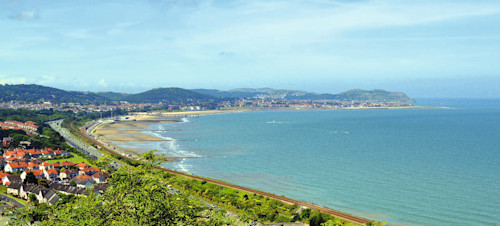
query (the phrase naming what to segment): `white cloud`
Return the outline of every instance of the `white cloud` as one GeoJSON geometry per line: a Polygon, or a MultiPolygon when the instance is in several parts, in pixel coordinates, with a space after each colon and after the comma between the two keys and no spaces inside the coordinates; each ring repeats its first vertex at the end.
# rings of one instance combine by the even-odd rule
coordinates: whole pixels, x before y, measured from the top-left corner
{"type": "Polygon", "coordinates": [[[0,75],[0,84],[4,85],[7,84],[25,84],[27,80],[25,77],[16,77],[12,76],[0,75]]]}
{"type": "Polygon", "coordinates": [[[16,14],[9,16],[9,18],[16,20],[30,20],[35,19],[39,17],[39,13],[38,10],[23,10],[16,14]]]}
{"type": "Polygon", "coordinates": [[[101,79],[98,81],[98,85],[102,87],[107,87],[108,85],[108,83],[104,80],[106,79],[101,79]]]}

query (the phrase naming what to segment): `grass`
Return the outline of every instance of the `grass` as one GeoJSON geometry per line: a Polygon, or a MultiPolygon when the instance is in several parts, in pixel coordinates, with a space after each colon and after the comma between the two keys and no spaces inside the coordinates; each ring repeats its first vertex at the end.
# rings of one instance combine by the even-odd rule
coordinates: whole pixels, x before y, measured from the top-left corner
{"type": "Polygon", "coordinates": [[[66,159],[61,159],[47,160],[46,162],[50,163],[59,162],[69,161],[74,163],[77,164],[83,162],[88,163],[86,164],[92,165],[88,160],[74,153],[71,154],[74,156],[74,157],[66,159]]]}
{"type": "Polygon", "coordinates": [[[6,196],[17,201],[18,202],[23,204],[26,205],[28,204],[28,202],[22,199],[17,198],[9,194],[7,194],[7,187],[5,186],[0,186],[0,193],[1,193],[6,196]]]}

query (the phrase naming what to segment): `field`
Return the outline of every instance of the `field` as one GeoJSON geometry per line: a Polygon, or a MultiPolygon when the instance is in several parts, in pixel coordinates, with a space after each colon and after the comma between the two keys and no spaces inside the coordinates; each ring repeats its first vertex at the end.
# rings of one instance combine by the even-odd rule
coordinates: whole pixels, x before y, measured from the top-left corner
{"type": "Polygon", "coordinates": [[[75,154],[76,153],[71,153],[74,157],[66,159],[61,159],[47,160],[46,162],[50,163],[59,162],[69,161],[74,163],[77,164],[83,162],[88,163],[86,164],[92,165],[88,160],[80,156],[75,154]]]}

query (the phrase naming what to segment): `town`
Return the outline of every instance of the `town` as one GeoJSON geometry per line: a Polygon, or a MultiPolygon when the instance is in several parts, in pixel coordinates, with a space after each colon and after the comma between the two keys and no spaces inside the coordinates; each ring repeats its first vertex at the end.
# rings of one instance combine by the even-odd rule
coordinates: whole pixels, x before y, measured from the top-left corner
{"type": "Polygon", "coordinates": [[[0,102],[0,108],[38,110],[67,111],[75,113],[82,112],[109,112],[110,115],[114,111],[120,110],[125,111],[141,111],[163,109],[173,111],[188,111],[223,110],[229,108],[241,107],[252,108],[287,109],[292,110],[301,109],[305,110],[310,109],[339,109],[362,108],[378,108],[401,107],[407,107],[412,105],[409,103],[393,101],[392,102],[382,101],[369,101],[365,102],[361,101],[318,100],[293,100],[271,99],[257,99],[253,98],[247,99],[242,98],[235,100],[223,100],[219,101],[214,104],[208,102],[204,103],[198,103],[170,104],[161,102],[157,103],[130,103],[126,101],[114,101],[110,103],[98,105],[94,104],[66,103],[57,104],[49,102],[33,103],[27,103],[18,101],[0,102]]]}
{"type": "MultiPolygon", "coordinates": [[[[55,203],[61,199],[60,194],[81,196],[85,195],[86,188],[93,188],[94,191],[102,194],[108,186],[106,183],[110,175],[98,168],[83,162],[75,163],[64,159],[72,158],[74,154],[64,150],[47,148],[39,149],[34,148],[28,149],[25,147],[27,143],[20,143],[20,147],[12,148],[11,145],[14,140],[12,137],[3,137],[2,142],[3,148],[0,150],[4,153],[0,157],[0,168],[4,170],[0,174],[0,184],[6,187],[7,194],[27,200],[30,200],[30,194],[40,203],[51,205],[55,203]]],[[[29,121],[25,123],[13,121],[7,121],[1,124],[3,129],[23,130],[32,136],[36,135],[36,128],[38,128],[33,122],[29,121]]]]}

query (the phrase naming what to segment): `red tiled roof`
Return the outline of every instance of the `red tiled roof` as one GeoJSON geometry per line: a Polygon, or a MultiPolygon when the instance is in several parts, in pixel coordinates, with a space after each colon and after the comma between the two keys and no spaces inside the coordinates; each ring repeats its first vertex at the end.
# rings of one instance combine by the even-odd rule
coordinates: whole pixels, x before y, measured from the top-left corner
{"type": "Polygon", "coordinates": [[[61,166],[66,166],[75,165],[75,163],[67,161],[63,161],[65,162],[61,162],[61,166]]]}
{"type": "Polygon", "coordinates": [[[54,174],[58,175],[60,173],[56,172],[58,171],[54,169],[50,169],[46,171],[48,174],[54,174]]]}
{"type": "Polygon", "coordinates": [[[11,162],[13,163],[9,163],[10,167],[11,165],[11,168],[15,169],[13,168],[23,168],[28,167],[28,164],[25,162],[11,162]]]}
{"type": "Polygon", "coordinates": [[[86,164],[88,163],[82,162],[75,165],[78,166],[76,167],[83,168],[90,167],[90,165],[86,164]]]}
{"type": "Polygon", "coordinates": [[[93,178],[85,174],[81,175],[80,175],[74,178],[85,180],[91,179],[93,178]]]}

